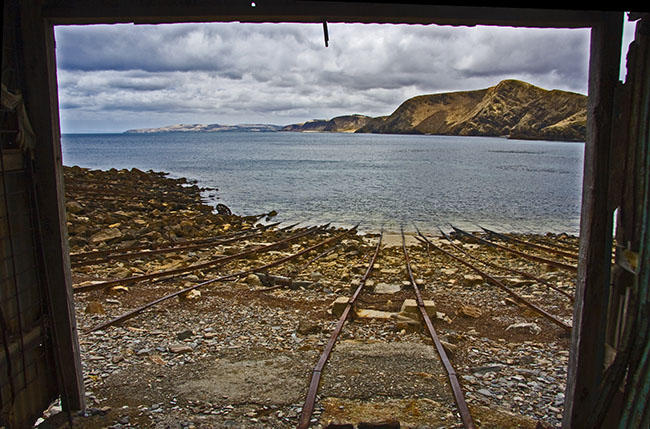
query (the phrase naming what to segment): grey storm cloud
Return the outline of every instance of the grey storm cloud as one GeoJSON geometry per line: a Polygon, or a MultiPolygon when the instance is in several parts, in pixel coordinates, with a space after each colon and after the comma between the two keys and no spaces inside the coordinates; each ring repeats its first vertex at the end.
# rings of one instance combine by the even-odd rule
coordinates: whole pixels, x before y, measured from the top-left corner
{"type": "Polygon", "coordinates": [[[61,69],[86,71],[107,70],[141,70],[149,72],[178,71],[240,71],[243,65],[258,64],[273,62],[278,63],[292,56],[290,51],[269,50],[268,47],[283,46],[288,49],[303,46],[313,48],[303,33],[317,28],[313,26],[280,25],[258,26],[219,23],[211,24],[137,25],[104,25],[88,27],[57,27],[57,53],[61,69]]]}
{"type": "Polygon", "coordinates": [[[182,122],[265,122],[283,124],[350,113],[377,115],[388,114],[407,98],[426,93],[486,88],[508,78],[520,79],[548,89],[560,89],[586,93],[589,38],[589,30],[556,30],[485,27],[456,27],[404,25],[329,24],[330,47],[324,46],[321,24],[259,24],[213,23],[208,24],[67,26],[55,28],[62,129],[66,132],[82,131],[84,117],[95,126],[103,121],[110,125],[105,130],[119,130],[135,126],[159,126],[182,122]]]}

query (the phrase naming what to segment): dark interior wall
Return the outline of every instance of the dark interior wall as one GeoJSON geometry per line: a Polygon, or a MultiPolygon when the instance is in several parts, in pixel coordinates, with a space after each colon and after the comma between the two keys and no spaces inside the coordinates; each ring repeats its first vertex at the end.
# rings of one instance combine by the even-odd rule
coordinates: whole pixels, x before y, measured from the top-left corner
{"type": "Polygon", "coordinates": [[[650,410],[648,406],[650,388],[650,212],[650,15],[637,21],[635,38],[627,55],[628,72],[624,84],[619,86],[618,104],[615,114],[620,127],[615,128],[614,149],[616,156],[615,173],[610,185],[615,191],[612,207],[618,207],[615,249],[615,259],[612,276],[612,295],[609,303],[607,348],[613,351],[611,360],[606,363],[601,387],[598,391],[599,402],[595,402],[594,410],[606,409],[602,421],[604,426],[615,424],[622,428],[650,427],[650,410]],[[610,404],[608,409],[602,404],[610,404]]]}
{"type": "Polygon", "coordinates": [[[18,12],[17,3],[6,1],[3,5],[2,50],[2,104],[0,108],[0,331],[0,423],[9,427],[24,427],[26,422],[33,422],[58,395],[53,346],[48,332],[46,303],[41,275],[36,230],[33,217],[34,211],[29,149],[25,147],[24,131],[20,134],[25,124],[21,112],[21,85],[18,12]]]}
{"type": "Polygon", "coordinates": [[[0,154],[0,190],[2,194],[0,201],[0,326],[2,332],[0,338],[0,423],[12,427],[19,427],[26,422],[34,421],[58,395],[53,349],[46,324],[47,317],[43,292],[38,273],[37,249],[34,242],[31,206],[30,175],[25,166],[25,157],[21,150],[6,147],[7,140],[3,138],[0,154]]]}
{"type": "MultiPolygon", "coordinates": [[[[53,32],[53,24],[75,24],[133,22],[143,23],[221,21],[266,22],[379,22],[464,25],[484,24],[541,27],[592,27],[592,59],[590,67],[590,107],[585,182],[578,304],[576,314],[565,422],[568,427],[575,427],[593,413],[604,377],[603,370],[607,321],[602,315],[608,309],[610,278],[608,251],[611,241],[612,211],[611,200],[616,192],[609,187],[611,169],[618,164],[611,162],[613,105],[620,48],[620,23],[623,13],[577,10],[513,9],[501,7],[461,7],[429,5],[424,2],[409,5],[384,3],[303,1],[257,1],[254,9],[249,2],[217,1],[208,2],[160,0],[103,1],[97,0],[5,0],[3,14],[3,43],[3,81],[22,96],[33,134],[32,155],[23,158],[23,170],[28,186],[6,180],[10,193],[24,193],[29,205],[5,204],[5,231],[30,223],[34,274],[22,283],[39,285],[39,295],[30,295],[21,303],[11,301],[11,290],[16,288],[13,275],[17,247],[11,243],[3,241],[3,256],[7,262],[0,267],[7,282],[0,284],[0,306],[7,300],[7,312],[21,304],[21,312],[34,301],[39,301],[40,315],[51,313],[51,325],[41,324],[38,343],[45,345],[38,363],[48,369],[46,376],[39,368],[37,379],[42,387],[42,398],[35,394],[21,401],[31,401],[35,406],[18,414],[32,417],[52,396],[60,394],[69,409],[81,409],[83,405],[83,387],[72,299],[64,213],[53,32]],[[15,74],[5,73],[5,59],[14,66],[15,74]],[[24,221],[15,215],[24,210],[24,221]]],[[[26,350],[27,324],[39,319],[26,314],[25,318],[1,330],[9,334],[18,327],[23,336],[17,349],[21,358],[26,350]]],[[[3,349],[0,344],[0,390],[3,407],[6,396],[2,376],[3,349]]],[[[25,406],[22,402],[7,411],[7,416],[25,406]]],[[[648,97],[638,100],[647,113],[648,97]]],[[[642,218],[648,220],[648,211],[646,203],[642,218]]],[[[647,165],[633,173],[648,172],[647,165]]],[[[639,284],[647,290],[647,278],[639,284]]],[[[21,368],[30,368],[28,358],[21,368]]],[[[12,354],[4,351],[5,361],[12,354]]],[[[620,385],[623,377],[613,380],[620,385]]]]}
{"type": "Polygon", "coordinates": [[[65,407],[72,410],[83,408],[83,386],[71,294],[64,212],[56,89],[53,41],[53,27],[42,19],[38,2],[8,0],[2,3],[2,106],[0,113],[0,328],[0,421],[8,427],[29,427],[55,399],[60,398],[65,407]]]}

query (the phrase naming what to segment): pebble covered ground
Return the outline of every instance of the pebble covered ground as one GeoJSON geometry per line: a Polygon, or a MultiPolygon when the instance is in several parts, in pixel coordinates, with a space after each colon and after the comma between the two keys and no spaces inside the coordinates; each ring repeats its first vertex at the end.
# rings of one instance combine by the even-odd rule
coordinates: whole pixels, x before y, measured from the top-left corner
{"type": "MultiPolygon", "coordinates": [[[[92,287],[74,294],[88,410],[73,417],[76,428],[108,427],[203,428],[221,427],[296,428],[313,370],[338,319],[335,299],[351,296],[366,270],[380,235],[327,227],[311,230],[297,226],[283,231],[284,224],[255,229],[258,222],[271,223],[273,215],[236,216],[223,205],[218,211],[202,203],[201,192],[207,192],[184,179],[172,179],[161,173],[126,170],[100,171],[65,167],[69,238],[74,288],[92,287]],[[115,326],[100,325],[150,301],[211,279],[238,271],[240,275],[173,296],[115,326]],[[199,239],[226,236],[251,229],[238,240],[164,253],[159,249],[195,243],[199,239]],[[317,247],[283,264],[256,271],[257,267],[288,257],[343,233],[340,240],[317,247]],[[122,255],[106,261],[96,252],[90,264],[79,254],[109,250],[122,255]],[[229,255],[225,263],[207,263],[229,255]],[[288,238],[287,242],[275,247],[270,244],[288,238]]],[[[437,246],[467,261],[473,261],[443,238],[429,234],[429,246],[409,234],[407,244],[412,271],[425,299],[434,301],[428,311],[459,378],[473,417],[478,427],[560,427],[570,340],[567,331],[528,307],[463,264],[437,250],[437,246]]],[[[399,231],[385,232],[377,261],[325,368],[311,421],[314,428],[384,422],[388,427],[449,428],[462,427],[446,375],[427,332],[418,317],[401,310],[405,300],[416,298],[407,276],[399,231]]],[[[454,243],[476,258],[530,273],[542,282],[474,262],[511,290],[570,325],[575,273],[456,236],[454,243]]],[[[519,239],[576,252],[577,238],[565,235],[518,235],[519,239]]],[[[575,266],[575,259],[509,242],[498,241],[518,251],[575,266]]],[[[68,420],[55,403],[43,417],[51,424],[68,420]]]]}

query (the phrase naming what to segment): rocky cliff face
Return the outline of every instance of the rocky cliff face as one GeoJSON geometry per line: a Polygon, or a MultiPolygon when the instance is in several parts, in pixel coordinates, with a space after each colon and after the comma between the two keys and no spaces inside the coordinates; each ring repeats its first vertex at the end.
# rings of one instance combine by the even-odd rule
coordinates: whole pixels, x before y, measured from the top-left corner
{"type": "MultiPolygon", "coordinates": [[[[482,136],[506,136],[510,138],[575,141],[584,141],[586,129],[586,117],[587,97],[580,94],[556,90],[549,91],[521,81],[513,80],[506,80],[493,87],[481,90],[444,93],[418,96],[405,101],[389,116],[373,118],[357,115],[358,120],[346,122],[345,131],[363,133],[420,134],[482,136]]],[[[342,131],[335,118],[329,121],[313,121],[297,125],[285,127],[285,131],[342,131]]]]}

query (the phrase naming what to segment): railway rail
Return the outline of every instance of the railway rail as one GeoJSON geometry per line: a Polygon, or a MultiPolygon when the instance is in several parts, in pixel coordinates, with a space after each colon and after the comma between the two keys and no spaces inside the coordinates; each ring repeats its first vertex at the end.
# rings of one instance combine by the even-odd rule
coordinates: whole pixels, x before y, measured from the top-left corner
{"type": "Polygon", "coordinates": [[[557,238],[553,241],[547,240],[541,237],[535,237],[530,239],[536,243],[546,246],[546,247],[557,248],[557,249],[572,253],[576,255],[579,253],[579,243],[575,242],[576,243],[571,243],[561,239],[557,238]]]}
{"type": "Polygon", "coordinates": [[[367,269],[361,280],[359,285],[348,302],[333,331],[327,344],[324,349],[318,362],[313,370],[308,391],[305,402],[303,406],[298,425],[299,429],[308,429],[314,407],[317,393],[322,373],[341,331],[353,308],[353,306],[371,273],[373,269],[376,259],[380,251],[383,235],[382,231],[367,269]]]}
{"type": "Polygon", "coordinates": [[[448,377],[463,424],[466,429],[473,429],[475,426],[465,400],[455,371],[449,359],[428,315],[418,286],[413,276],[410,263],[403,230],[401,230],[402,240],[402,246],[404,254],[406,267],[411,285],[415,293],[418,307],[425,324],[447,373],[448,377]]]}
{"type": "Polygon", "coordinates": [[[166,270],[135,276],[79,286],[73,288],[73,293],[77,293],[103,289],[119,285],[134,284],[146,280],[150,280],[156,278],[167,278],[181,274],[214,268],[227,262],[256,254],[270,251],[298,239],[325,229],[329,224],[323,226],[311,227],[303,231],[267,245],[259,246],[230,255],[224,256],[201,263],[179,268],[166,270]]]}
{"type": "Polygon", "coordinates": [[[442,235],[449,243],[453,248],[463,253],[469,258],[498,270],[504,270],[521,276],[534,281],[547,287],[561,294],[573,303],[574,301],[574,297],[546,280],[527,272],[509,267],[496,264],[477,257],[468,252],[467,250],[458,246],[454,243],[452,238],[441,229],[439,227],[439,230],[442,235]]]}
{"type": "Polygon", "coordinates": [[[535,304],[522,297],[495,277],[482,270],[476,266],[455,255],[430,241],[419,229],[417,229],[418,235],[418,239],[423,243],[464,265],[482,277],[488,282],[496,286],[508,294],[516,301],[524,305],[551,322],[561,328],[566,332],[571,332],[572,326],[535,304]]]}
{"type": "Polygon", "coordinates": [[[88,332],[92,332],[106,328],[123,322],[141,313],[145,310],[170,299],[187,293],[200,288],[216,283],[235,279],[250,274],[261,271],[284,264],[307,253],[332,243],[338,242],[358,228],[358,225],[354,227],[334,236],[321,241],[315,244],[290,255],[278,259],[272,262],[259,266],[220,276],[179,290],[149,302],[125,313],[106,322],[100,324],[88,330],[88,332]]]}
{"type": "Polygon", "coordinates": [[[508,236],[488,229],[483,227],[481,227],[488,235],[488,237],[496,237],[502,240],[507,242],[511,242],[530,248],[536,249],[545,252],[557,254],[557,255],[572,259],[577,260],[577,254],[574,252],[569,252],[557,249],[552,248],[538,244],[508,236]]]}
{"type": "MultiPolygon", "coordinates": [[[[141,245],[126,246],[100,250],[95,250],[70,254],[70,258],[72,262],[79,262],[90,259],[106,258],[113,254],[160,249],[169,246],[169,244],[145,244],[141,245]]],[[[274,223],[245,229],[229,234],[223,234],[216,236],[178,241],[172,244],[180,246],[187,245],[207,243],[234,238],[250,233],[256,232],[258,230],[265,230],[279,225],[279,223],[274,223]]],[[[278,229],[278,231],[282,231],[290,229],[298,225],[297,223],[278,229]]]]}
{"type": "Polygon", "coordinates": [[[497,243],[486,240],[452,225],[452,227],[460,237],[466,237],[470,240],[474,240],[486,245],[495,247],[533,261],[546,264],[554,267],[572,272],[577,274],[577,266],[568,264],[561,262],[525,253],[497,243]]]}
{"type": "Polygon", "coordinates": [[[238,235],[230,238],[219,239],[217,238],[197,240],[191,243],[165,247],[160,247],[136,251],[131,251],[115,253],[109,253],[105,256],[99,258],[91,259],[90,258],[79,261],[72,262],[70,267],[75,267],[100,264],[112,260],[127,260],[135,258],[146,257],[154,255],[199,249],[227,244],[258,236],[269,227],[264,228],[256,228],[252,233],[238,235]]]}
{"type": "MultiPolygon", "coordinates": [[[[274,267],[281,267],[289,262],[298,260],[301,264],[289,271],[288,278],[292,280],[313,263],[340,248],[342,239],[357,230],[358,226],[325,239],[291,254],[269,262],[221,275],[166,294],[149,301],[108,320],[88,328],[84,333],[96,332],[125,322],[158,305],[197,289],[214,286],[220,283],[237,280],[249,274],[263,273],[274,267]]],[[[571,331],[571,326],[556,316],[523,298],[493,275],[468,262],[468,258],[497,270],[508,271],[530,279],[559,293],[572,302],[573,297],[546,280],[527,272],[503,266],[478,258],[454,243],[451,237],[440,231],[449,242],[453,252],[430,241],[416,226],[418,240],[432,249],[445,255],[482,276],[485,280],[503,290],[514,299],[567,332],[571,331]]],[[[298,428],[309,428],[314,410],[319,387],[324,370],[346,323],[355,310],[355,303],[362,300],[360,297],[372,273],[381,250],[384,234],[382,230],[364,274],[332,331],[331,335],[311,373],[310,383],[302,410],[299,416],[298,428]]],[[[404,232],[401,227],[402,250],[405,270],[409,285],[413,291],[422,322],[445,371],[458,414],[464,428],[474,428],[475,425],[455,370],[427,312],[421,292],[413,272],[404,232]]],[[[230,261],[277,248],[326,228],[328,225],[311,227],[269,244],[245,250],[213,260],[176,270],[166,270],[128,278],[75,287],[74,293],[104,289],[114,285],[158,279],[166,279],[202,268],[214,267],[230,261]]],[[[98,252],[87,252],[96,257],[86,264],[79,264],[73,266],[108,263],[112,260],[131,260],[135,255],[142,256],[178,252],[208,246],[232,243],[259,235],[264,229],[249,228],[233,234],[228,237],[212,238],[206,243],[187,240],[191,244],[113,253],[109,250],[100,258],[96,258],[98,252]]],[[[288,285],[283,283],[272,287],[255,289],[255,293],[268,291],[288,285]]],[[[418,258],[415,263],[419,266],[418,258]]]]}
{"type": "MultiPolygon", "coordinates": [[[[317,363],[312,372],[310,383],[298,424],[298,429],[305,429],[309,427],[323,370],[328,361],[341,332],[370,276],[381,248],[383,235],[382,231],[365,273],[355,291],[348,301],[317,363]]],[[[425,304],[412,272],[403,229],[401,232],[405,269],[416,298],[417,305],[428,332],[434,344],[435,349],[446,372],[457,407],[464,427],[468,429],[474,429],[475,425],[472,418],[455,371],[428,315],[425,304]]]]}

